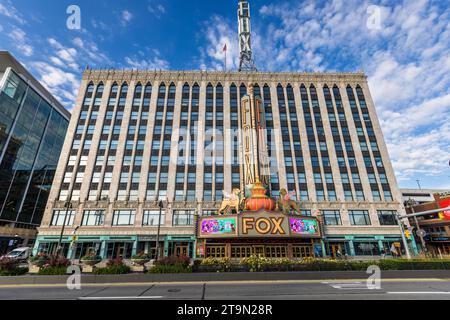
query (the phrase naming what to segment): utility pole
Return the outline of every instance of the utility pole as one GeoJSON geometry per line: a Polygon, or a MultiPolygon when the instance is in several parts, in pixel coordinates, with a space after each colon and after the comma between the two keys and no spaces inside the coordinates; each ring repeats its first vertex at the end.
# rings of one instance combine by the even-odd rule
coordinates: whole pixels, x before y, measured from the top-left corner
{"type": "MultiPolygon", "coordinates": [[[[420,228],[418,221],[417,216],[413,216],[415,222],[416,228],[416,233],[419,237],[421,241],[422,250],[423,252],[427,252],[427,250],[425,242],[423,235],[419,232],[420,228]]],[[[415,213],[414,208],[414,200],[410,198],[407,202],[407,203],[413,214],[415,213]]]]}
{"type": "Polygon", "coordinates": [[[422,190],[420,182],[421,181],[417,179],[416,181],[420,191],[421,190],[422,190]]]}
{"type": "Polygon", "coordinates": [[[66,212],[64,218],[63,226],[62,226],[60,235],[58,243],[56,250],[56,256],[59,256],[60,252],[62,248],[61,247],[62,243],[62,239],[67,221],[67,217],[69,213],[69,209],[72,209],[72,203],[68,201],[66,201],[64,207],[66,208],[66,212]]]}
{"type": "Polygon", "coordinates": [[[159,246],[160,230],[161,222],[162,210],[164,206],[162,200],[159,200],[158,204],[159,210],[158,226],[157,230],[156,247],[155,258],[155,262],[158,260],[159,256],[159,246]]]}
{"type": "Polygon", "coordinates": [[[397,223],[399,227],[402,239],[403,245],[405,247],[405,251],[406,253],[407,259],[411,259],[411,255],[409,249],[407,241],[405,236],[403,227],[398,213],[397,212],[396,217],[397,223]]]}

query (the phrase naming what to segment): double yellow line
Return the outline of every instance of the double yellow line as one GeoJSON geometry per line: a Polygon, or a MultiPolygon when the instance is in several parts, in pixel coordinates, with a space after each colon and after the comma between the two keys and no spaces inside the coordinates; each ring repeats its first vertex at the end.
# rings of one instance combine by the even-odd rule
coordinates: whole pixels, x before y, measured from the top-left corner
{"type": "MultiPolygon", "coordinates": [[[[153,285],[172,286],[201,285],[199,284],[224,285],[234,285],[245,284],[249,285],[268,284],[314,284],[325,283],[323,284],[331,283],[364,282],[368,279],[317,279],[313,280],[261,280],[217,281],[200,281],[170,282],[135,282],[125,283],[127,282],[119,283],[84,283],[81,281],[81,287],[140,287],[153,285]]],[[[67,283],[60,283],[56,284],[4,284],[0,285],[0,289],[19,288],[59,288],[66,287],[67,283]]],[[[404,278],[406,279],[397,278],[395,279],[381,279],[382,283],[421,282],[450,282],[450,278],[404,278]]]]}

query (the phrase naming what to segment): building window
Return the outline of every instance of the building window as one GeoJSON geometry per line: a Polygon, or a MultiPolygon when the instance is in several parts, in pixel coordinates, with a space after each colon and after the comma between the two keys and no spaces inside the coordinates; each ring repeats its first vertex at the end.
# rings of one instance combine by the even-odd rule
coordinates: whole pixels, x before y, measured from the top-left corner
{"type": "Polygon", "coordinates": [[[104,210],[85,210],[83,214],[82,225],[83,226],[102,226],[104,223],[104,210]]]}
{"type": "Polygon", "coordinates": [[[324,217],[324,221],[325,225],[342,225],[340,213],[338,210],[324,210],[326,211],[322,211],[322,213],[324,217]]]}
{"type": "Polygon", "coordinates": [[[69,226],[73,225],[75,215],[75,211],[73,210],[65,211],[67,210],[54,210],[51,222],[51,226],[63,226],[65,218],[67,223],[64,225],[69,226]],[[66,219],[65,217],[67,213],[67,217],[66,219]]]}
{"type": "Polygon", "coordinates": [[[378,212],[378,218],[381,226],[382,225],[395,225],[397,224],[396,217],[396,211],[392,211],[380,210],[378,212]]]}
{"type": "Polygon", "coordinates": [[[360,210],[362,211],[349,211],[349,215],[350,221],[352,225],[371,225],[370,217],[368,211],[364,210],[360,210]]]}
{"type": "Polygon", "coordinates": [[[194,223],[194,211],[192,210],[178,210],[173,212],[173,226],[184,226],[193,225],[194,223]]]}
{"type": "Polygon", "coordinates": [[[133,210],[115,210],[113,214],[113,220],[112,225],[115,226],[130,226],[134,225],[135,215],[135,211],[133,210]]]}
{"type": "Polygon", "coordinates": [[[146,210],[144,211],[143,222],[143,226],[158,226],[158,221],[160,221],[160,225],[164,225],[165,223],[165,211],[161,211],[161,218],[159,218],[159,210],[146,210]]]}

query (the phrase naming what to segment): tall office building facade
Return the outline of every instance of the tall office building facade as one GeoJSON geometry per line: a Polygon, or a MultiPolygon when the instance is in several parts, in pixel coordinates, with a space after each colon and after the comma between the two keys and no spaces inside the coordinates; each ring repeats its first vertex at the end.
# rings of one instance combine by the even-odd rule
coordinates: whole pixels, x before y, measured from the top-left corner
{"type": "Polygon", "coordinates": [[[5,51],[0,51],[0,254],[19,245],[32,245],[36,236],[36,228],[41,222],[66,132],[70,117],[70,113],[9,53],[5,51]]]}
{"type": "Polygon", "coordinates": [[[242,127],[242,103],[251,94],[261,103],[267,130],[265,139],[267,155],[271,160],[267,179],[272,196],[276,197],[282,188],[293,191],[301,205],[301,215],[318,217],[323,227],[322,245],[324,255],[334,256],[338,250],[352,256],[377,255],[402,241],[394,214],[402,209],[402,197],[399,191],[365,75],[361,73],[296,73],[104,70],[85,70],[79,92],[35,248],[50,252],[55,250],[62,224],[66,221],[63,243],[65,254],[76,259],[92,250],[106,258],[129,257],[138,251],[155,252],[159,217],[158,200],[164,200],[159,240],[164,255],[181,254],[196,256],[197,220],[199,216],[215,215],[224,195],[223,190],[230,192],[235,187],[244,190],[243,180],[244,164],[240,131],[242,127]],[[71,202],[72,209],[65,208],[67,200],[71,202]]]}

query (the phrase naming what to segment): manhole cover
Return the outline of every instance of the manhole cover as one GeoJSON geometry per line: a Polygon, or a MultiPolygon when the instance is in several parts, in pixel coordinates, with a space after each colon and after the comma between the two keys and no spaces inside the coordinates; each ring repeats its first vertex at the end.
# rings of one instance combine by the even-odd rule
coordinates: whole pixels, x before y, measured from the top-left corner
{"type": "Polygon", "coordinates": [[[182,290],[180,289],[169,289],[168,292],[174,293],[179,292],[182,290]]]}

